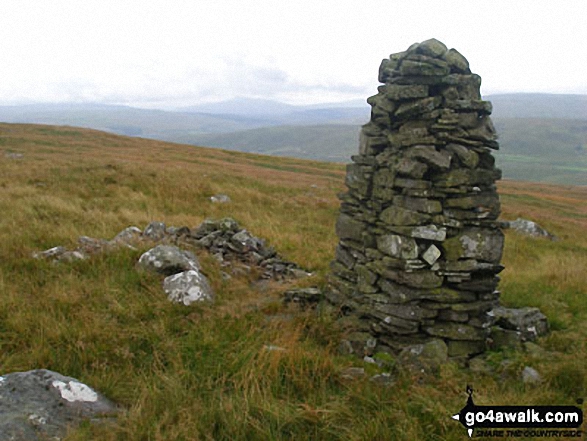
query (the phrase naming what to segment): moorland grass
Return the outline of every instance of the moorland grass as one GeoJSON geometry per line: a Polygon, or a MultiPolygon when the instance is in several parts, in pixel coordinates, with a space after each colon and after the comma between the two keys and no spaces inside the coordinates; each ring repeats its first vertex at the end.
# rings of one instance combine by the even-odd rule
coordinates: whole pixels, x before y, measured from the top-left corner
{"type": "Polygon", "coordinates": [[[501,286],[503,303],[512,306],[538,306],[547,314],[555,332],[539,341],[544,353],[496,351],[487,358],[497,371],[494,375],[474,373],[446,363],[437,376],[421,379],[394,369],[395,383],[384,388],[366,380],[345,381],[339,373],[347,366],[362,366],[373,375],[380,370],[357,359],[336,355],[341,332],[328,312],[302,312],[282,306],[279,294],[292,284],[271,283],[262,289],[253,287],[254,275],[244,275],[224,281],[215,258],[196,250],[217,295],[217,303],[183,306],[169,303],[160,289],[160,276],[135,271],[134,264],[144,249],[115,251],[79,262],[56,265],[30,257],[32,252],[58,245],[74,246],[80,235],[110,239],[129,224],[142,227],[156,219],[175,226],[196,226],[205,218],[231,216],[252,233],[264,238],[284,256],[316,274],[297,285],[323,285],[336,242],[334,227],[339,204],[335,194],[343,190],[344,170],[340,165],[282,158],[272,158],[123,137],[82,129],[0,124],[0,144],[5,151],[24,153],[23,159],[0,158],[0,373],[45,368],[81,379],[125,408],[116,425],[85,425],[71,432],[66,440],[460,440],[466,436],[462,427],[449,418],[465,404],[465,384],[474,384],[476,404],[572,404],[587,393],[587,305],[585,288],[587,261],[587,189],[508,181],[500,183],[504,218],[526,217],[538,222],[560,238],[558,242],[522,237],[508,230],[501,286]],[[526,364],[535,367],[545,379],[541,386],[523,385],[518,377],[526,364]],[[217,192],[230,195],[231,204],[211,204],[208,198],[217,192]],[[266,349],[268,345],[283,347],[284,351],[266,349]]]}

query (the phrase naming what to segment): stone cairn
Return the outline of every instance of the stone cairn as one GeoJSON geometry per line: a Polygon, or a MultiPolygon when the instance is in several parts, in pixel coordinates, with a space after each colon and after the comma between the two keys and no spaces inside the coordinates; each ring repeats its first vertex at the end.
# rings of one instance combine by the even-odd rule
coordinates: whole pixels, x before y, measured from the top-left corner
{"type": "Polygon", "coordinates": [[[499,294],[497,288],[504,238],[497,218],[501,210],[495,184],[502,172],[495,167],[491,151],[498,148],[496,132],[489,116],[492,110],[491,103],[481,99],[480,90],[481,78],[470,71],[468,61],[458,52],[431,38],[385,60],[380,65],[378,94],[366,100],[372,106],[371,119],[361,130],[359,153],[347,167],[346,183],[348,192],[339,196],[342,202],[336,229],[339,239],[327,298],[339,305],[355,332],[349,336],[350,347],[361,356],[381,352],[397,352],[408,347],[439,341],[451,357],[469,357],[486,349],[492,318],[487,312],[498,304],[499,294]]]}

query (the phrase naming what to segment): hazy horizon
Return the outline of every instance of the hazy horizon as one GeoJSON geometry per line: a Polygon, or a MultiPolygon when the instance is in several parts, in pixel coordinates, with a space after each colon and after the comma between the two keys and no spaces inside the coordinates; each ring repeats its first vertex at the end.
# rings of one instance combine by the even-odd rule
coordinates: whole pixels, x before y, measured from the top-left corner
{"type": "MultiPolygon", "coordinates": [[[[339,107],[363,107],[368,108],[369,106],[366,101],[367,96],[361,99],[325,102],[316,102],[305,104],[297,104],[274,98],[261,98],[241,96],[236,96],[231,98],[223,97],[209,101],[195,102],[190,105],[180,106],[163,106],[151,105],[143,106],[131,103],[130,104],[90,101],[29,101],[13,103],[5,103],[0,100],[0,107],[43,106],[51,107],[52,106],[104,106],[133,108],[147,110],[157,110],[177,112],[185,110],[183,109],[219,104],[248,101],[269,102],[291,106],[293,111],[297,109],[339,107]]],[[[554,93],[532,92],[509,92],[505,93],[484,94],[482,98],[490,100],[492,96],[538,95],[567,96],[580,96],[587,97],[587,93],[554,93]]]]}
{"type": "Polygon", "coordinates": [[[528,93],[587,94],[583,57],[577,54],[577,42],[587,40],[583,1],[573,0],[556,3],[549,0],[497,0],[487,3],[453,0],[438,3],[421,0],[406,0],[361,2],[326,0],[319,2],[303,0],[293,3],[256,0],[244,3],[236,0],[219,0],[213,3],[178,0],[172,3],[155,0],[150,2],[105,0],[99,3],[58,0],[51,2],[4,0],[0,17],[0,104],[43,102],[90,102],[126,105],[143,108],[170,108],[187,106],[239,97],[264,98],[299,105],[364,99],[376,93],[378,67],[383,58],[406,49],[413,43],[435,38],[456,49],[469,59],[472,71],[483,77],[482,94],[487,95],[516,92],[528,93]]]}

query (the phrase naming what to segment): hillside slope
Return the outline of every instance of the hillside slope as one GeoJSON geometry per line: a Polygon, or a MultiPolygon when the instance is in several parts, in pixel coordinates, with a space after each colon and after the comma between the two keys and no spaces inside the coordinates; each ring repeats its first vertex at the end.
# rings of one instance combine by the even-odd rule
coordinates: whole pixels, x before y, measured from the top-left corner
{"type": "Polygon", "coordinates": [[[261,119],[236,115],[216,115],[201,113],[174,112],[152,109],[142,109],[125,106],[94,104],[36,104],[16,106],[0,106],[0,121],[12,123],[26,123],[66,125],[96,129],[129,136],[138,136],[156,139],[171,135],[175,136],[192,135],[202,133],[220,133],[246,129],[280,123],[280,121],[273,122],[265,118],[261,119]]]}
{"type": "MultiPolygon", "coordinates": [[[[502,168],[504,177],[511,179],[575,185],[587,185],[587,120],[528,118],[503,118],[497,117],[493,119],[499,135],[500,151],[496,153],[498,166],[502,168]]],[[[281,126],[260,128],[230,133],[180,137],[176,141],[248,152],[347,163],[358,150],[359,125],[317,125],[315,126],[281,126]]]]}
{"type": "Polygon", "coordinates": [[[260,128],[223,134],[210,134],[195,137],[191,136],[177,139],[178,142],[202,145],[246,152],[336,162],[348,162],[351,156],[357,152],[360,126],[356,125],[340,124],[342,125],[281,126],[260,128]]]}
{"type": "MultiPolygon", "coordinates": [[[[0,121],[54,124],[88,127],[114,133],[195,145],[204,145],[242,151],[346,163],[357,150],[358,127],[369,119],[369,107],[352,102],[339,105],[325,104],[313,106],[294,106],[274,101],[241,98],[224,102],[188,107],[175,112],[106,105],[75,104],[12,106],[0,106],[0,121]]],[[[505,94],[486,96],[494,105],[493,117],[501,139],[502,150],[498,154],[498,162],[506,178],[567,184],[587,185],[587,95],[505,94]]]]}
{"type": "Polygon", "coordinates": [[[500,182],[504,218],[527,217],[539,223],[561,239],[557,242],[527,238],[507,231],[501,288],[505,305],[540,307],[548,316],[554,332],[526,351],[495,351],[484,362],[490,373],[468,371],[453,363],[445,364],[436,375],[422,378],[397,368],[391,356],[382,368],[355,358],[338,355],[338,343],[345,330],[337,326],[327,308],[304,312],[282,305],[281,294],[288,286],[324,285],[336,242],[334,230],[344,178],[343,165],[193,147],[114,135],[95,131],[62,127],[0,124],[0,333],[0,374],[45,367],[76,378],[96,388],[127,410],[114,425],[85,425],[71,432],[66,441],[101,440],[260,439],[264,440],[433,439],[459,440],[466,436],[461,426],[449,418],[465,404],[467,383],[475,387],[477,404],[547,404],[572,405],[587,394],[587,307],[585,299],[587,256],[587,189],[507,181],[500,182]],[[316,273],[311,278],[286,284],[258,282],[246,269],[226,280],[216,259],[200,249],[195,249],[216,293],[216,304],[175,305],[161,293],[160,277],[135,271],[134,265],[148,245],[99,255],[83,261],[55,264],[32,258],[32,252],[59,245],[73,247],[80,235],[109,239],[128,225],[143,227],[154,219],[170,225],[195,227],[208,217],[218,218],[230,215],[253,234],[266,239],[281,255],[316,273]],[[539,388],[521,384],[520,375],[524,365],[536,368],[545,381],[539,388]],[[368,380],[373,374],[389,371],[393,381],[385,387],[368,380]],[[362,367],[367,375],[352,381],[344,377],[345,368],[362,367]],[[228,204],[213,204],[208,198],[217,192],[231,196],[228,204]]]}

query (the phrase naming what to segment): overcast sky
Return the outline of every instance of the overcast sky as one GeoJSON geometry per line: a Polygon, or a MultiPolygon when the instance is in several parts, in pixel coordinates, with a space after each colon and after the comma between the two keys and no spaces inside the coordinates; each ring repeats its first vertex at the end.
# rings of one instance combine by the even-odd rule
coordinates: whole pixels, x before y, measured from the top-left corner
{"type": "Polygon", "coordinates": [[[472,70],[483,78],[482,91],[484,95],[505,92],[587,93],[587,3],[583,0],[444,0],[440,1],[262,0],[98,0],[0,0],[0,105],[28,102],[102,102],[148,107],[184,106],[242,96],[273,99],[299,104],[363,99],[376,92],[378,68],[382,58],[404,50],[413,43],[434,37],[455,48],[468,58],[472,70]]]}

